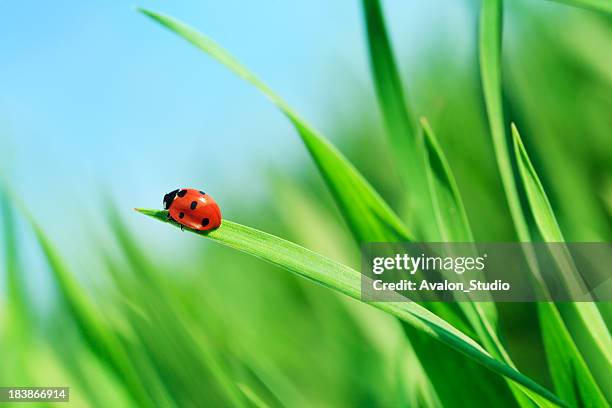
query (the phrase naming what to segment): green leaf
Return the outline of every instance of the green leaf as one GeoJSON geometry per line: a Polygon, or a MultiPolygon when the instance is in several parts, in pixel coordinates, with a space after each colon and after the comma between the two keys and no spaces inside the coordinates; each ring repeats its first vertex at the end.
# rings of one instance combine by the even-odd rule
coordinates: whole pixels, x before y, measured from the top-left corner
{"type": "MultiPolygon", "coordinates": [[[[502,95],[501,57],[502,37],[502,23],[503,5],[502,0],[482,0],[479,22],[479,55],[482,86],[487,114],[495,155],[510,213],[519,241],[524,242],[530,242],[531,238],[518,194],[516,182],[508,149],[503,112],[502,95]]],[[[535,285],[543,283],[535,255],[529,248],[525,247],[525,254],[535,285]]],[[[549,315],[540,313],[540,319],[546,319],[549,315]]],[[[543,336],[555,335],[553,333],[543,331],[543,336]]]]}
{"type": "Polygon", "coordinates": [[[612,2],[608,0],[553,0],[553,1],[587,9],[612,14],[612,2]]]}
{"type": "Polygon", "coordinates": [[[140,9],[143,13],[186,40],[224,65],[234,73],[254,86],[273,102],[287,117],[297,130],[324,179],[354,236],[358,242],[403,241],[412,241],[412,236],[398,217],[350,162],[329,142],[300,117],[283,99],[215,42],[187,25],[171,17],[140,9]]]}
{"type": "Polygon", "coordinates": [[[434,212],[440,233],[440,237],[443,242],[473,242],[474,240],[465,209],[454,177],[444,154],[431,127],[426,119],[422,117],[421,124],[424,135],[424,143],[428,167],[427,176],[432,194],[434,212]]]}
{"type": "Polygon", "coordinates": [[[0,188],[0,220],[2,220],[3,232],[3,242],[5,258],[6,282],[7,293],[9,312],[9,318],[14,329],[17,341],[25,341],[24,337],[28,335],[28,326],[32,323],[30,319],[30,310],[26,296],[26,283],[24,277],[19,269],[18,255],[17,234],[15,223],[14,214],[8,199],[0,188]]]}
{"type": "MultiPolygon", "coordinates": [[[[208,232],[188,231],[257,257],[285,269],[302,277],[359,300],[361,296],[360,291],[361,276],[357,271],[293,243],[258,230],[226,220],[224,220],[220,228],[208,232]]],[[[475,342],[458,330],[423,307],[413,302],[371,302],[370,304],[406,322],[418,330],[438,340],[464,354],[493,371],[509,378],[545,399],[560,405],[565,405],[555,395],[508,365],[493,358],[475,342]]],[[[180,224],[168,219],[166,211],[137,209],[139,212],[179,228],[180,224]]]]}
{"type": "Polygon", "coordinates": [[[28,368],[28,362],[31,357],[30,348],[35,338],[33,327],[35,323],[27,297],[26,277],[20,263],[17,230],[13,209],[5,192],[3,184],[0,179],[0,219],[2,227],[2,239],[4,266],[0,271],[4,270],[6,274],[6,303],[0,301],[0,304],[6,304],[6,314],[0,318],[0,347],[8,351],[0,356],[5,372],[10,374],[10,381],[25,383],[31,380],[28,368]]]}
{"type": "MultiPolygon", "coordinates": [[[[445,156],[430,125],[425,118],[421,118],[421,125],[424,136],[424,146],[427,169],[427,178],[429,185],[435,217],[443,242],[473,242],[474,240],[465,209],[455,179],[445,156]]],[[[478,326],[484,324],[488,327],[484,332],[480,331],[480,336],[484,342],[485,332],[489,332],[495,339],[498,337],[493,333],[496,326],[497,315],[494,304],[488,303],[471,304],[461,302],[460,306],[473,325],[478,326]],[[479,318],[473,315],[473,311],[481,308],[487,311],[484,317],[479,309],[478,311],[479,318]],[[482,319],[487,320],[488,324],[480,320],[482,319]]],[[[496,348],[502,348],[499,342],[495,340],[496,348]]],[[[478,331],[485,328],[473,327],[478,331]]]]}
{"type": "Polygon", "coordinates": [[[144,406],[154,406],[149,395],[140,380],[138,373],[134,371],[127,353],[116,333],[105,324],[105,320],[102,315],[87,298],[83,289],[68,270],[56,249],[43,231],[30,215],[26,212],[25,214],[33,230],[57,285],[61,299],[67,308],[84,338],[89,344],[92,350],[99,358],[126,386],[131,395],[138,404],[144,406]]]}
{"type": "Polygon", "coordinates": [[[407,106],[402,84],[390,41],[388,36],[382,11],[379,0],[363,0],[363,9],[366,25],[370,64],[375,87],[386,130],[400,175],[405,188],[410,188],[407,197],[409,210],[413,221],[409,225],[412,229],[421,233],[423,239],[437,239],[438,235],[434,224],[429,221],[433,215],[431,211],[424,159],[422,153],[420,136],[416,128],[413,117],[407,106]]]}
{"type": "MultiPolygon", "coordinates": [[[[523,242],[530,242],[531,238],[519,199],[506,140],[502,103],[501,65],[502,15],[502,0],[482,0],[481,5],[479,39],[480,65],[485,103],[496,157],[504,189],[519,240],[523,242]]],[[[606,360],[600,341],[610,337],[594,305],[586,303],[564,305],[567,310],[563,317],[574,322],[573,333],[578,336],[577,343],[583,356],[593,356],[587,360],[590,367],[599,367],[598,382],[609,377],[609,360],[606,360]],[[588,315],[594,316],[593,329],[586,319],[588,315]],[[583,351],[591,349],[588,355],[583,351]]],[[[523,166],[522,174],[532,175],[528,179],[532,193],[531,199],[536,199],[535,205],[542,213],[536,220],[539,226],[548,225],[546,233],[556,235],[563,240],[555,220],[551,220],[552,212],[538,180],[533,178],[534,174],[529,172],[529,166],[523,166]]],[[[535,279],[539,279],[539,270],[532,253],[526,252],[527,258],[535,279]]],[[[557,335],[549,331],[542,331],[545,343],[550,344],[553,340],[548,337],[557,335]]],[[[540,308],[540,320],[554,318],[554,314],[549,311],[544,313],[540,308]]],[[[559,356],[548,354],[551,360],[559,356]]],[[[564,321],[556,321],[562,325],[564,321]]],[[[572,348],[571,343],[566,348],[572,348]]]]}
{"type": "MultiPolygon", "coordinates": [[[[612,340],[602,317],[594,302],[574,302],[558,306],[573,335],[579,350],[593,372],[593,376],[606,395],[607,400],[612,400],[612,380],[609,374],[612,367],[612,340]]],[[[515,152],[526,195],[538,229],[545,241],[559,243],[564,242],[564,238],[544,189],[526,151],[517,128],[512,123],[512,130],[515,152]]],[[[566,251],[555,251],[553,255],[559,266],[563,277],[569,289],[580,287],[579,276],[575,271],[571,257],[566,251]]],[[[545,339],[550,351],[563,351],[561,358],[570,359],[575,356],[570,352],[575,346],[570,342],[564,347],[555,346],[557,339],[545,339]]],[[[556,378],[569,378],[576,382],[587,381],[589,377],[581,378],[576,378],[576,370],[581,367],[581,361],[573,358],[574,365],[562,367],[573,369],[571,373],[556,374],[556,378]]],[[[583,389],[597,388],[596,384],[579,387],[583,389]]],[[[583,396],[582,400],[586,400],[588,396],[583,396]]],[[[552,369],[559,369],[558,365],[552,369]]],[[[573,384],[564,384],[568,386],[573,384]]]]}
{"type": "MultiPolygon", "coordinates": [[[[424,135],[424,144],[428,169],[428,177],[434,210],[438,224],[438,228],[444,242],[473,242],[473,237],[462,200],[454,177],[444,154],[431,127],[425,118],[421,118],[421,124],[424,135]]],[[[494,302],[459,302],[458,304],[487,350],[494,356],[512,366],[513,362],[498,336],[497,331],[497,311],[494,302]]],[[[521,405],[531,405],[514,385],[510,384],[513,392],[521,405]]]]}
{"type": "Polygon", "coordinates": [[[607,405],[606,400],[594,379],[589,369],[577,348],[559,313],[554,304],[547,302],[540,302],[538,306],[539,312],[542,317],[541,322],[543,332],[547,333],[543,338],[552,377],[556,389],[560,397],[574,406],[603,407],[607,405]]]}
{"type": "Polygon", "coordinates": [[[504,120],[502,101],[501,67],[502,15],[502,0],[482,0],[481,5],[479,35],[479,49],[481,78],[486,108],[495,155],[503,186],[513,222],[515,226],[519,240],[523,242],[530,242],[529,231],[522,210],[513,173],[507,142],[504,120]]]}
{"type": "Polygon", "coordinates": [[[530,207],[534,215],[535,221],[541,234],[545,241],[550,242],[564,242],[564,238],[544,189],[523,145],[520,135],[516,126],[512,124],[512,129],[513,143],[519,169],[530,207]]]}

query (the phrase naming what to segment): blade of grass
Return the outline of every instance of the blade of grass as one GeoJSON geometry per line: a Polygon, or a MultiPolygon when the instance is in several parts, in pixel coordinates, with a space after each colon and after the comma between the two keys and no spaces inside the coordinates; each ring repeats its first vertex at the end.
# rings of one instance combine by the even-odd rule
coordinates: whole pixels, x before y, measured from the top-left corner
{"type": "Polygon", "coordinates": [[[424,136],[424,144],[427,162],[427,179],[429,180],[435,217],[440,233],[440,237],[443,242],[473,242],[474,238],[470,227],[462,200],[454,177],[444,154],[431,127],[425,118],[420,118],[424,136]]]}
{"type": "MultiPolygon", "coordinates": [[[[502,29],[502,0],[482,0],[479,33],[479,46],[481,73],[484,96],[495,153],[504,189],[509,206],[512,218],[520,242],[530,242],[531,238],[518,196],[506,139],[501,96],[501,51],[502,29]]],[[[565,327],[565,323],[553,309],[557,309],[555,305],[551,305],[551,308],[539,308],[539,316],[541,321],[550,320],[560,327],[565,327]]],[[[526,256],[535,281],[541,283],[542,279],[533,252],[526,251],[526,256]]],[[[558,334],[544,329],[542,334],[547,344],[554,340],[546,337],[554,337],[558,334]]],[[[577,312],[575,308],[591,308],[591,306],[583,306],[570,304],[570,314],[574,316],[584,314],[577,312]]],[[[560,357],[549,353],[549,359],[553,360],[560,357]]],[[[588,341],[583,341],[583,347],[589,348],[588,341]]],[[[568,344],[566,348],[571,348],[573,344],[568,344]]],[[[585,331],[578,328],[578,333],[585,331]]],[[[587,326],[586,331],[590,331],[587,326]]],[[[588,361],[590,367],[591,361],[588,361]]]]}
{"type": "MultiPolygon", "coordinates": [[[[424,135],[425,154],[428,172],[428,177],[434,210],[438,224],[438,228],[444,242],[473,242],[473,237],[462,200],[454,177],[444,154],[431,127],[426,119],[422,117],[421,124],[424,135]]],[[[461,308],[486,348],[494,356],[514,367],[512,360],[502,343],[496,331],[497,323],[497,312],[494,302],[458,302],[461,308]]],[[[531,406],[531,404],[516,386],[508,383],[521,406],[531,406]]]]}
{"type": "Polygon", "coordinates": [[[225,66],[231,71],[254,86],[276,105],[286,116],[296,129],[322,175],[349,227],[358,242],[411,241],[412,236],[401,221],[380,196],[349,161],[326,139],[300,117],[283,99],[215,42],[187,25],[171,17],[143,9],[138,9],[144,14],[197,47],[225,66]]]}
{"type": "MultiPolygon", "coordinates": [[[[537,174],[529,158],[522,142],[516,126],[512,123],[512,132],[514,148],[516,158],[526,194],[538,229],[546,242],[560,243],[565,242],[564,238],[549,201],[537,174]]],[[[583,295],[586,291],[586,289],[575,271],[571,257],[567,251],[555,251],[554,256],[558,261],[561,272],[569,291],[576,292],[577,297],[583,295]]]]}
{"type": "MultiPolygon", "coordinates": [[[[427,169],[427,174],[435,217],[443,242],[473,242],[474,240],[465,209],[452,171],[431,127],[425,118],[421,118],[421,126],[424,136],[424,146],[427,169]]],[[[494,303],[480,303],[474,304],[460,303],[466,314],[470,318],[472,325],[480,326],[479,322],[488,327],[486,331],[493,335],[493,339],[498,339],[493,329],[496,325],[497,315],[494,303]],[[478,310],[479,319],[474,320],[473,310],[478,310]],[[481,310],[481,306],[486,312],[484,316],[481,310]]],[[[501,347],[499,340],[495,340],[496,347],[501,347]]],[[[486,335],[482,331],[480,335],[486,335]]],[[[486,337],[481,340],[487,341],[486,337]]],[[[478,331],[478,327],[473,327],[478,331]]]]}
{"type": "Polygon", "coordinates": [[[605,13],[612,14],[612,3],[608,0],[552,0],[561,3],[562,3],[574,6],[601,12],[605,13]]]}
{"type": "MultiPolygon", "coordinates": [[[[607,400],[612,401],[612,378],[609,374],[612,367],[612,339],[603,319],[595,304],[591,302],[572,302],[560,306],[562,317],[566,319],[579,349],[591,370],[595,379],[606,395],[607,400]]],[[[517,128],[512,123],[512,130],[515,152],[525,191],[539,231],[545,241],[559,243],[565,241],[545,191],[526,151],[517,128]]],[[[575,270],[565,270],[572,267],[571,257],[565,252],[556,252],[552,255],[556,258],[561,258],[558,262],[562,270],[562,275],[568,280],[567,285],[578,285],[569,279],[576,279],[575,270]]],[[[572,378],[579,383],[583,381],[588,381],[588,377],[574,378],[576,374],[576,367],[580,367],[580,361],[576,360],[571,373],[564,373],[564,378],[572,378]]],[[[593,388],[597,385],[589,385],[580,388],[593,388]]],[[[549,339],[547,344],[552,344],[553,339],[549,339]]],[[[559,352],[559,346],[552,349],[559,352]]],[[[568,350],[573,350],[571,343],[568,350]]],[[[558,373],[557,378],[562,376],[558,373]]]]}
{"type": "Polygon", "coordinates": [[[240,383],[237,384],[239,388],[245,396],[251,403],[251,404],[257,408],[267,408],[270,406],[266,402],[261,399],[247,384],[240,383]]]}
{"type": "MultiPolygon", "coordinates": [[[[427,169],[427,178],[429,185],[435,217],[443,242],[473,242],[474,238],[456,182],[445,156],[430,125],[425,118],[421,118],[421,126],[424,136],[424,146],[427,169]]],[[[478,320],[485,319],[481,323],[490,328],[485,331],[491,332],[496,325],[497,315],[494,303],[482,303],[475,304],[459,303],[473,325],[480,326],[478,320]],[[474,321],[473,311],[482,307],[485,311],[485,315],[478,311],[480,317],[474,321]]],[[[478,327],[473,327],[478,330],[478,327]]]]}
{"type": "MultiPolygon", "coordinates": [[[[356,299],[360,301],[360,273],[352,269],[293,243],[269,234],[226,220],[219,229],[208,232],[189,231],[262,259],[307,279],[356,299]]],[[[537,394],[542,398],[560,405],[565,405],[556,396],[529,378],[507,365],[493,358],[474,341],[446,322],[414,302],[374,302],[370,304],[405,321],[420,331],[442,342],[495,372],[509,378],[537,394]]],[[[141,213],[179,228],[181,226],[167,218],[167,211],[136,209],[141,213]]]]}
{"type": "Polygon", "coordinates": [[[205,389],[210,403],[220,404],[225,401],[236,407],[245,406],[242,394],[220,366],[217,356],[211,346],[196,344],[199,337],[189,332],[190,326],[180,317],[189,315],[175,301],[177,295],[173,287],[161,279],[162,274],[146,256],[144,252],[117,212],[115,206],[107,200],[107,212],[110,226],[119,243],[124,258],[128,260],[126,268],[121,268],[107,256],[107,265],[116,286],[132,306],[123,305],[124,314],[140,340],[138,347],[145,350],[154,367],[158,369],[160,379],[173,379],[165,387],[171,390],[169,394],[178,398],[178,405],[191,405],[199,391],[205,389]],[[146,318],[134,312],[133,307],[140,309],[146,318]],[[170,355],[174,355],[174,359],[166,359],[170,355]]]}
{"type": "Polygon", "coordinates": [[[371,70],[376,91],[386,130],[400,175],[405,187],[410,187],[407,197],[411,220],[408,224],[411,229],[420,233],[421,240],[427,239],[432,240],[438,239],[438,234],[433,223],[429,222],[433,216],[430,205],[429,197],[430,193],[426,181],[425,163],[422,153],[420,135],[417,131],[411,111],[407,106],[402,84],[392,48],[391,42],[388,36],[382,9],[379,0],[363,0],[362,7],[365,19],[371,70]]]}
{"type": "MultiPolygon", "coordinates": [[[[408,383],[410,397],[429,396],[449,404],[459,398],[467,405],[475,405],[487,401],[493,404],[505,395],[510,402],[508,407],[514,407],[512,396],[503,392],[508,390],[502,376],[493,380],[488,369],[461,356],[457,358],[456,352],[426,336],[421,335],[406,324],[402,324],[404,334],[407,339],[406,346],[414,357],[424,362],[430,357],[436,361],[444,360],[444,364],[438,362],[434,364],[423,364],[417,361],[413,372],[405,378],[398,378],[398,384],[408,383]],[[488,382],[487,392],[476,395],[469,391],[471,382],[488,382]],[[465,375],[453,382],[452,387],[447,384],[448,372],[462,371],[465,375]]],[[[305,227],[297,234],[298,239],[304,246],[314,248],[316,253],[333,246],[332,242],[342,242],[338,238],[338,234],[330,233],[330,228],[334,228],[334,223],[330,222],[331,214],[326,214],[326,209],[310,195],[297,189],[295,185],[287,180],[277,187],[275,194],[285,203],[286,217],[290,221],[298,212],[305,227]]],[[[438,302],[432,302],[424,306],[464,333],[475,338],[475,334],[465,319],[458,319],[461,315],[460,306],[452,310],[453,314],[447,313],[449,305],[456,306],[460,303],[451,304],[438,302]]],[[[364,329],[377,334],[381,327],[372,325],[372,316],[368,315],[357,317],[362,320],[364,329]]],[[[326,254],[330,258],[351,260],[356,258],[343,254],[326,254]]],[[[354,303],[346,301],[347,306],[354,303]]],[[[328,309],[325,314],[330,314],[328,309]]]]}
{"type": "Polygon", "coordinates": [[[0,315],[0,348],[10,351],[9,355],[0,356],[7,373],[10,373],[10,380],[14,382],[22,381],[25,385],[25,381],[30,381],[29,364],[32,358],[29,352],[34,337],[33,320],[27,297],[25,279],[20,268],[18,239],[13,210],[2,185],[0,183],[0,219],[3,229],[2,234],[4,254],[4,268],[6,275],[6,321],[0,315]]]}
{"type": "Polygon", "coordinates": [[[609,405],[594,379],[587,365],[579,352],[558,311],[551,302],[542,302],[537,304],[539,309],[544,309],[543,316],[552,316],[549,318],[541,319],[542,331],[555,334],[544,336],[544,341],[547,352],[551,374],[555,387],[560,397],[574,406],[597,407],[603,407],[609,405]]]}
{"type": "Polygon", "coordinates": [[[154,406],[147,391],[144,387],[129,361],[129,357],[115,332],[104,323],[104,318],[85,296],[85,292],[71,274],[51,242],[41,228],[27,211],[25,205],[19,205],[29,223],[42,250],[46,261],[57,285],[61,300],[65,304],[81,333],[90,346],[93,352],[111,371],[115,375],[125,384],[128,392],[139,405],[146,406],[154,406]]]}
{"type": "Polygon", "coordinates": [[[17,234],[14,216],[11,206],[7,197],[3,193],[2,189],[0,189],[0,216],[3,226],[3,237],[5,266],[7,283],[6,284],[9,310],[9,318],[11,323],[12,331],[16,336],[15,340],[22,343],[28,335],[30,324],[30,309],[27,301],[26,292],[26,285],[24,278],[19,269],[18,256],[17,234]]]}
{"type": "Polygon", "coordinates": [[[502,0],[482,0],[481,7],[479,34],[480,67],[484,97],[493,145],[500,174],[513,222],[515,226],[519,240],[523,242],[530,242],[529,231],[522,210],[516,186],[509,154],[505,129],[502,101],[501,68],[502,13],[502,0]]]}

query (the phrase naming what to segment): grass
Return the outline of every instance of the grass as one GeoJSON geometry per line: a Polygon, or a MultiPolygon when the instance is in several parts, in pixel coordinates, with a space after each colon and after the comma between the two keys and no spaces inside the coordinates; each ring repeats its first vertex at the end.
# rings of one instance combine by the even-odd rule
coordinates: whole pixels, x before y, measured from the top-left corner
{"type": "MultiPolygon", "coordinates": [[[[612,385],[607,374],[608,368],[612,366],[612,357],[609,347],[612,343],[612,339],[604,321],[596,306],[592,303],[570,303],[563,306],[568,319],[573,322],[576,329],[580,324],[580,329],[576,331],[576,335],[591,361],[591,367],[595,370],[595,378],[599,380],[599,384],[589,375],[576,376],[578,370],[565,376],[578,383],[585,381],[589,384],[579,388],[583,392],[575,396],[576,402],[585,403],[590,399],[602,400],[598,386],[605,390],[609,390],[612,385]],[[583,390],[587,388],[590,392],[585,394],[583,390]]],[[[526,152],[517,129],[513,123],[512,130],[515,152],[526,193],[538,228],[545,241],[550,242],[565,242],[564,238],[543,187],[531,162],[526,152]]],[[[585,294],[584,283],[577,272],[568,251],[558,250],[553,254],[558,265],[565,284],[569,292],[575,291],[580,294],[585,294]]],[[[566,340],[567,354],[563,352],[562,357],[553,356],[553,361],[569,356],[574,360],[573,367],[585,368],[582,362],[582,358],[578,352],[570,337],[561,335],[560,338],[566,340]]],[[[566,332],[563,328],[559,327],[558,331],[548,332],[550,337],[557,337],[559,333],[566,332]]],[[[557,316],[551,317],[546,320],[554,321],[558,326],[562,325],[557,316]]],[[[550,351],[559,352],[564,348],[556,347],[549,347],[550,351]]],[[[548,343],[559,342],[557,338],[555,340],[549,339],[548,343]]],[[[567,382],[563,388],[568,388],[567,382]]]]}
{"type": "MultiPolygon", "coordinates": [[[[355,268],[355,251],[363,242],[440,240],[446,242],[474,242],[485,231],[504,240],[491,223],[505,224],[520,241],[566,242],[565,229],[580,231],[574,218],[557,216],[558,201],[546,192],[563,181],[540,169],[580,165],[603,173],[612,152],[606,151],[598,168],[592,152],[574,151],[575,161],[562,160],[564,143],[547,135],[565,134],[556,122],[606,137],[610,124],[596,115],[574,120],[564,98],[552,98],[538,105],[532,101],[556,84],[563,91],[570,78],[583,93],[574,96],[591,102],[604,81],[575,73],[582,64],[559,46],[545,46],[564,56],[568,69],[524,87],[520,73],[512,81],[521,91],[513,89],[502,72],[504,3],[500,0],[482,0],[477,41],[482,95],[471,101],[466,92],[439,115],[407,100],[422,93],[418,83],[405,86],[379,0],[361,1],[373,85],[383,125],[380,132],[357,121],[346,139],[333,144],[267,85],[213,40],[177,19],[145,9],[139,11],[212,57],[267,97],[293,125],[326,189],[300,175],[287,177],[278,194],[285,206],[281,214],[258,208],[273,234],[224,219],[221,228],[205,233],[190,231],[228,248],[180,253],[155,253],[125,221],[110,199],[105,202],[103,214],[114,243],[96,240],[95,247],[104,274],[100,288],[93,289],[82,283],[37,221],[14,195],[1,194],[8,319],[0,317],[0,327],[8,327],[14,336],[1,336],[0,360],[11,361],[5,350],[15,349],[26,363],[13,374],[28,384],[36,361],[27,357],[27,351],[37,349],[51,368],[42,374],[72,384],[83,406],[101,406],[99,395],[113,395],[115,406],[198,406],[205,400],[213,406],[458,406],[458,401],[468,406],[611,406],[609,309],[593,303],[578,303],[499,306],[491,302],[430,303],[392,302],[363,304],[360,299],[360,275],[355,268]],[[51,313],[55,333],[38,321],[20,261],[15,209],[19,209],[31,228],[56,288],[57,301],[51,313]],[[373,155],[371,146],[388,144],[391,160],[384,169],[368,167],[373,155]],[[541,355],[531,342],[521,350],[522,327],[524,323],[543,345],[547,360],[529,365],[541,355]],[[479,167],[472,148],[478,144],[497,167],[479,167]],[[530,124],[526,140],[506,118],[530,124]],[[391,165],[398,170],[401,182],[387,187],[391,165]],[[306,248],[315,246],[334,253],[333,258],[306,248]],[[546,136],[547,144],[535,144],[540,132],[546,136]],[[483,129],[479,138],[463,129],[483,129]],[[459,132],[459,143],[452,143],[452,132],[459,132]],[[36,343],[41,336],[47,339],[45,348],[36,343]],[[471,201],[479,194],[492,200],[471,201]],[[502,191],[493,189],[499,176],[502,191]],[[349,148],[365,149],[360,156],[349,148]],[[495,218],[479,217],[489,211],[495,218]]],[[[564,252],[555,254],[569,288],[578,286],[571,258],[564,252]]],[[[607,1],[567,1],[571,4],[610,13],[607,1]]],[[[144,214],[175,227],[164,211],[138,209],[144,214]]],[[[593,216],[599,236],[610,241],[612,231],[593,216]]],[[[527,253],[534,282],[541,285],[537,260],[527,253]]],[[[590,198],[602,192],[587,190],[590,208],[606,205],[590,198]]],[[[437,85],[424,88],[430,95],[445,92],[437,85]]],[[[526,59],[506,61],[512,67],[528,63],[526,59]]],[[[444,78],[454,75],[446,64],[441,64],[444,78]]],[[[528,58],[546,54],[521,50],[528,58]]],[[[9,370],[9,364],[0,371],[3,383],[9,370]]],[[[581,196],[566,198],[583,205],[581,196]]],[[[599,188],[596,181],[580,188],[599,188]]],[[[596,55],[599,67],[606,58],[596,55]]]]}
{"type": "MultiPolygon", "coordinates": [[[[302,277],[316,282],[324,286],[356,299],[360,299],[360,275],[357,271],[290,242],[266,233],[226,220],[219,229],[204,233],[192,230],[189,231],[211,239],[235,249],[242,251],[288,270],[302,277]]],[[[467,355],[486,367],[513,380],[549,400],[562,405],[561,401],[535,382],[493,358],[475,342],[455,328],[415,302],[376,302],[370,304],[397,317],[438,340],[467,355]]],[[[167,219],[167,211],[138,209],[139,212],[180,228],[180,224],[167,219]]]]}
{"type": "Polygon", "coordinates": [[[413,192],[407,196],[407,208],[411,218],[408,223],[412,230],[418,232],[420,238],[434,240],[438,238],[438,234],[433,223],[425,221],[433,216],[429,202],[430,195],[426,177],[426,169],[421,147],[422,141],[412,110],[408,107],[403,85],[399,73],[399,69],[396,63],[391,42],[388,35],[381,5],[378,0],[363,0],[362,5],[366,28],[371,71],[381,113],[394,158],[394,164],[397,168],[402,180],[404,189],[409,189],[413,192]],[[418,213],[422,217],[415,217],[418,213]]]}

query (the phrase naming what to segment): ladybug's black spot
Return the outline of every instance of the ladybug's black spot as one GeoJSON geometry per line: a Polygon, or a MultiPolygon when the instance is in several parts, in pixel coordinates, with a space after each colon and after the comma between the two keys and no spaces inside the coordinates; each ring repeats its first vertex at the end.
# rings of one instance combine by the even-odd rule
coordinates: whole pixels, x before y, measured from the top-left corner
{"type": "Polygon", "coordinates": [[[180,219],[184,218],[184,213],[182,212],[179,213],[179,217],[180,219]]]}
{"type": "Polygon", "coordinates": [[[186,195],[187,191],[183,189],[184,190],[180,190],[177,194],[178,196],[182,198],[183,197],[186,195]]]}
{"type": "Polygon", "coordinates": [[[202,222],[202,226],[206,227],[209,223],[209,218],[203,218],[202,222]]]}
{"type": "Polygon", "coordinates": [[[191,210],[195,210],[197,206],[197,202],[196,201],[192,201],[190,205],[191,210]]]}
{"type": "Polygon", "coordinates": [[[199,193],[203,195],[207,194],[205,192],[200,190],[199,193]]]}

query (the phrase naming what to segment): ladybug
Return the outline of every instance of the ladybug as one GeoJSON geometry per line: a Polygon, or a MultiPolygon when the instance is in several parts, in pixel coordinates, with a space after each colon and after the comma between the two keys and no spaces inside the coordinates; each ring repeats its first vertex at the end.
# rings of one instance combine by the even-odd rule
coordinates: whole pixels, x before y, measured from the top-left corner
{"type": "Polygon", "coordinates": [[[195,230],[204,231],[212,230],[219,227],[221,223],[221,215],[220,208],[211,196],[199,190],[187,188],[182,188],[170,192],[164,196],[163,201],[164,209],[168,210],[168,218],[180,224],[182,230],[184,226],[195,230]]]}

